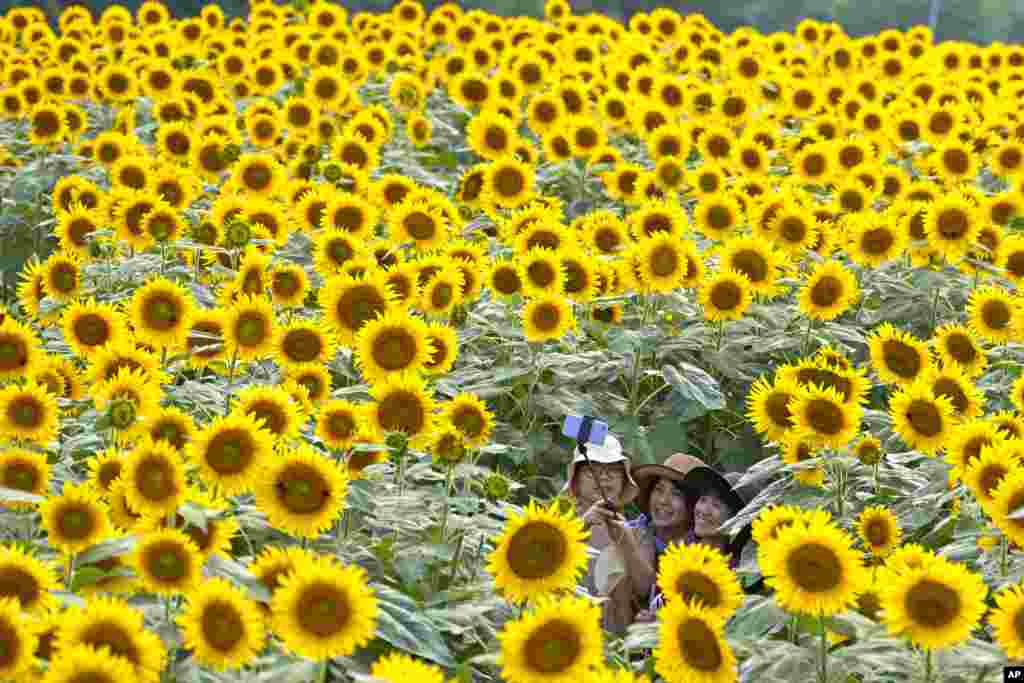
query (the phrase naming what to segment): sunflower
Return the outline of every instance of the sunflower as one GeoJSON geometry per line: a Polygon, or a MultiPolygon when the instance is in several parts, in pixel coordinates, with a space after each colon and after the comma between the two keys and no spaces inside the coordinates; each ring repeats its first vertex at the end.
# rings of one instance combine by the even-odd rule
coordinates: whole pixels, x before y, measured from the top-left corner
{"type": "Polygon", "coordinates": [[[78,553],[105,539],[110,533],[106,505],[100,501],[98,494],[87,484],[65,484],[60,495],[50,497],[40,505],[39,509],[42,519],[42,524],[47,533],[49,543],[62,552],[70,554],[78,553]]]}
{"type": "Polygon", "coordinates": [[[949,398],[959,419],[972,419],[980,416],[983,411],[985,400],[984,394],[966,375],[960,366],[954,363],[937,368],[932,368],[922,377],[922,381],[926,382],[936,396],[945,396],[949,398]]]}
{"type": "Polygon", "coordinates": [[[883,606],[882,619],[892,633],[904,637],[917,646],[929,650],[954,646],[967,639],[986,611],[985,599],[989,590],[982,578],[958,563],[937,557],[925,566],[890,575],[889,579],[879,586],[880,600],[883,606]]]}
{"type": "Polygon", "coordinates": [[[458,429],[468,445],[474,448],[481,448],[487,443],[494,425],[494,417],[483,401],[473,393],[464,392],[455,396],[449,401],[442,405],[441,419],[458,429]]]}
{"type": "Polygon", "coordinates": [[[343,566],[326,561],[306,561],[297,562],[294,571],[284,576],[273,596],[271,604],[273,627],[287,649],[301,656],[318,661],[352,654],[356,649],[365,645],[374,637],[379,609],[377,599],[373,593],[364,570],[357,566],[343,566]]]}
{"type": "Polygon", "coordinates": [[[952,263],[957,263],[963,259],[979,237],[982,225],[979,212],[968,197],[962,194],[951,193],[930,203],[924,217],[924,230],[929,246],[952,263]]]}
{"type": "Polygon", "coordinates": [[[822,517],[796,520],[789,526],[780,530],[775,540],[759,549],[759,563],[770,587],[775,589],[775,599],[784,609],[805,614],[828,616],[844,611],[854,603],[859,593],[866,589],[870,576],[853,544],[853,539],[844,531],[822,517]]]}
{"type": "Polygon", "coordinates": [[[973,420],[958,425],[953,429],[945,444],[945,459],[954,467],[950,474],[950,479],[954,481],[962,476],[971,463],[978,458],[984,448],[995,446],[1009,450],[1005,433],[999,430],[995,424],[984,420],[973,420]]]}
{"type": "Polygon", "coordinates": [[[708,619],[725,622],[743,602],[742,589],[725,556],[717,549],[701,544],[685,546],[673,544],[659,560],[658,583],[667,600],[680,599],[689,603],[695,603],[704,609],[708,619]]]}
{"type": "Polygon", "coordinates": [[[45,387],[34,383],[21,385],[12,384],[0,389],[0,437],[13,440],[22,440],[39,444],[47,444],[57,436],[59,425],[58,409],[56,399],[46,391],[45,387]]]}
{"type": "Polygon", "coordinates": [[[68,253],[54,252],[42,265],[44,277],[43,286],[46,295],[61,303],[69,302],[79,297],[83,284],[83,264],[72,251],[68,253]]]}
{"type": "Polygon", "coordinates": [[[255,489],[256,503],[267,516],[271,525],[292,535],[314,539],[330,527],[343,511],[348,482],[346,474],[335,461],[329,459],[307,446],[281,453],[264,471],[255,489]]]}
{"type": "Polygon", "coordinates": [[[238,191],[257,196],[269,196],[279,192],[285,179],[283,170],[273,155],[266,153],[254,153],[242,154],[234,164],[231,171],[230,185],[238,191]]]}
{"type": "Polygon", "coordinates": [[[634,246],[633,256],[639,267],[641,280],[647,288],[654,292],[669,293],[680,286],[687,275],[688,264],[684,252],[684,239],[669,232],[655,232],[652,236],[644,238],[634,246]]]}
{"type": "Polygon", "coordinates": [[[112,426],[121,432],[129,430],[139,422],[151,416],[158,410],[161,397],[160,384],[146,376],[143,370],[121,367],[114,377],[102,383],[94,389],[94,403],[97,410],[109,412],[112,422],[112,426]]]}
{"type": "Polygon", "coordinates": [[[288,368],[306,363],[328,363],[333,359],[337,351],[337,343],[334,335],[320,320],[306,320],[296,319],[278,330],[274,343],[275,356],[282,365],[288,368]]]}
{"type": "Polygon", "coordinates": [[[694,211],[694,219],[697,229],[708,239],[720,241],[725,241],[735,228],[742,223],[742,208],[736,198],[731,194],[719,192],[715,194],[710,194],[699,198],[694,211]]]}
{"type": "Polygon", "coordinates": [[[877,268],[886,262],[898,259],[902,254],[906,246],[906,232],[893,228],[893,222],[885,213],[879,214],[867,213],[849,217],[846,224],[851,259],[862,266],[877,268]]]}
{"type": "Polygon", "coordinates": [[[305,418],[301,407],[297,405],[285,388],[278,386],[255,385],[244,388],[238,395],[237,411],[252,416],[277,439],[289,440],[298,437],[305,418]]]}
{"type": "MultiPolygon", "coordinates": [[[[104,346],[117,344],[125,337],[127,330],[123,315],[110,304],[98,304],[92,298],[87,301],[78,300],[72,303],[64,310],[61,319],[65,341],[75,354],[81,357],[88,357],[104,346]]],[[[4,336],[3,331],[4,327],[0,324],[0,340],[4,336]]]]}
{"type": "Polygon", "coordinates": [[[983,286],[972,290],[967,307],[968,325],[973,332],[985,340],[997,343],[1004,343],[1012,340],[1019,331],[1020,319],[1018,306],[1008,291],[996,286],[983,286]]]}
{"type": "Polygon", "coordinates": [[[140,536],[139,540],[133,551],[130,563],[138,576],[144,590],[167,596],[190,592],[199,584],[202,573],[201,558],[195,545],[185,533],[176,529],[163,529],[146,533],[140,536]]]}
{"type": "Polygon", "coordinates": [[[0,322],[0,379],[14,379],[30,375],[37,370],[44,356],[39,341],[31,327],[19,322],[12,317],[5,317],[0,322]]]}
{"type": "Polygon", "coordinates": [[[1024,587],[1018,584],[1006,586],[995,597],[995,607],[987,616],[988,623],[992,628],[995,639],[1003,648],[1009,659],[1017,661],[1024,659],[1024,631],[1021,626],[1024,622],[1024,587]]]}
{"type": "Polygon", "coordinates": [[[224,327],[224,335],[225,351],[242,360],[257,360],[272,353],[275,334],[275,317],[271,302],[265,297],[242,296],[228,311],[224,327]]]}
{"type": "Polygon", "coordinates": [[[945,396],[935,396],[928,386],[919,382],[900,387],[890,398],[889,410],[894,430],[910,448],[929,454],[934,454],[944,447],[947,438],[955,422],[952,402],[945,396]]]}
{"type": "Polygon", "coordinates": [[[836,260],[826,260],[817,264],[808,277],[800,293],[800,309],[810,318],[816,320],[833,320],[847,310],[860,296],[856,276],[836,260]]]}
{"type": "Polygon", "coordinates": [[[327,316],[328,321],[338,335],[339,343],[348,346],[352,345],[359,330],[368,322],[391,308],[395,300],[394,294],[385,281],[386,275],[382,272],[359,279],[346,275],[337,275],[328,278],[319,295],[321,304],[327,316]]]}
{"type": "Polygon", "coordinates": [[[188,595],[186,608],[177,620],[182,630],[185,646],[192,650],[196,660],[202,664],[219,670],[238,669],[255,659],[262,649],[266,638],[266,625],[257,605],[226,580],[216,577],[201,583],[197,589],[188,595]]]}
{"type": "Polygon", "coordinates": [[[158,683],[165,663],[166,651],[157,633],[145,628],[143,613],[124,600],[106,596],[88,597],[82,607],[75,607],[66,612],[54,644],[55,662],[70,661],[62,657],[63,653],[71,652],[81,646],[87,646],[91,652],[91,659],[96,661],[113,660],[127,663],[131,667],[134,677],[142,683],[158,683]],[[97,657],[96,653],[104,648],[110,653],[105,657],[97,657]]]}
{"type": "Polygon", "coordinates": [[[458,355],[458,337],[454,328],[440,321],[436,321],[428,325],[427,340],[432,350],[429,360],[425,362],[423,370],[429,375],[441,375],[446,373],[453,367],[458,355]]]}
{"type": "Polygon", "coordinates": [[[576,321],[570,302],[558,295],[548,295],[530,300],[523,308],[522,315],[522,324],[524,333],[528,341],[537,342],[561,339],[567,332],[576,328],[576,321]]]}
{"type": "Polygon", "coordinates": [[[842,396],[834,388],[811,385],[800,387],[789,405],[795,429],[819,446],[838,448],[845,447],[856,435],[859,430],[862,411],[858,404],[845,403],[842,396]]]}
{"type": "Polygon", "coordinates": [[[216,418],[212,423],[197,433],[194,440],[186,446],[186,457],[199,468],[200,475],[208,484],[217,488],[225,495],[233,495],[250,490],[255,478],[271,456],[273,437],[252,415],[234,413],[228,416],[216,418]]]}
{"type": "Polygon", "coordinates": [[[535,683],[541,680],[557,683],[568,683],[586,677],[602,660],[602,634],[600,624],[601,608],[585,597],[568,596],[560,598],[542,595],[522,617],[506,624],[497,636],[500,646],[499,662],[502,677],[510,683],[535,683]]]}
{"type": "Polygon", "coordinates": [[[39,558],[14,545],[0,547],[0,602],[12,600],[18,603],[22,614],[40,616],[54,609],[57,605],[56,591],[61,589],[55,566],[49,562],[39,558]]]}
{"type": "Polygon", "coordinates": [[[363,406],[364,415],[367,425],[377,433],[402,432],[408,437],[413,448],[425,442],[433,428],[434,418],[434,401],[428,392],[426,382],[411,375],[392,375],[370,388],[370,394],[376,401],[363,406]]]}
{"type": "Polygon", "coordinates": [[[981,374],[987,365],[987,357],[984,350],[975,338],[970,329],[963,325],[957,324],[945,324],[936,329],[932,339],[931,344],[939,356],[943,366],[956,364],[967,378],[972,378],[981,374]]]}
{"type": "Polygon", "coordinates": [[[120,476],[126,487],[125,492],[129,506],[144,515],[167,515],[175,512],[180,505],[185,502],[186,488],[184,467],[175,448],[166,442],[154,442],[147,438],[136,446],[123,462],[120,476]]]}
{"type": "Polygon", "coordinates": [[[875,557],[883,557],[889,554],[900,542],[903,533],[894,514],[883,506],[874,506],[863,509],[857,520],[856,528],[865,545],[875,557]]]}
{"type": "Polygon", "coordinates": [[[963,482],[971,491],[983,509],[987,511],[994,502],[994,494],[1003,478],[1011,472],[1020,467],[1021,463],[1017,454],[1002,447],[1002,443],[981,446],[980,455],[968,463],[962,475],[963,482]]]}
{"type": "Polygon", "coordinates": [[[737,668],[736,659],[722,632],[724,623],[699,604],[682,600],[673,600],[666,605],[659,616],[659,634],[658,645],[654,651],[655,663],[654,670],[668,683],[682,683],[686,681],[701,681],[705,683],[724,683],[735,680],[737,668]]]}
{"type": "Polygon", "coordinates": [[[699,301],[703,308],[705,317],[711,321],[739,320],[751,304],[752,296],[750,285],[746,276],[740,272],[728,269],[723,269],[714,276],[705,280],[701,287],[699,294],[699,301]]]}
{"type": "MultiPolygon", "coordinates": [[[[423,284],[420,294],[419,307],[424,313],[437,317],[450,316],[455,308],[462,303],[462,292],[464,285],[462,270],[458,265],[449,260],[444,260],[444,266],[437,270],[430,268],[432,272],[423,284]]],[[[422,270],[419,279],[424,279],[422,270]]]]}
{"type": "Polygon", "coordinates": [[[359,431],[362,416],[357,405],[348,401],[340,399],[328,401],[321,409],[317,417],[316,434],[328,448],[342,450],[346,450],[352,446],[359,431]]]}
{"type": "Polygon", "coordinates": [[[795,380],[777,379],[773,382],[762,376],[752,386],[747,399],[747,416],[757,431],[762,433],[768,441],[780,441],[795,425],[794,416],[790,408],[800,388],[795,380]]]}
{"type": "Polygon", "coordinates": [[[355,362],[368,382],[372,384],[384,381],[394,373],[415,372],[428,360],[431,352],[426,337],[429,326],[420,319],[411,315],[407,312],[389,311],[366,323],[356,335],[356,347],[355,362]]]}
{"type": "Polygon", "coordinates": [[[297,308],[302,306],[310,291],[310,280],[305,270],[300,264],[284,263],[277,263],[272,268],[269,274],[270,283],[269,287],[271,298],[274,304],[287,308],[297,308]]]}
{"type": "MultiPolygon", "coordinates": [[[[9,448],[0,454],[0,486],[33,495],[44,497],[48,494],[50,478],[50,467],[45,454],[25,449],[9,448]]],[[[2,505],[15,509],[34,509],[34,504],[26,502],[7,502],[2,505]]],[[[0,592],[0,599],[4,594],[0,592]]]]}
{"type": "Polygon", "coordinates": [[[129,304],[130,315],[135,327],[135,335],[139,340],[156,347],[176,348],[184,344],[189,328],[189,319],[194,308],[194,302],[191,294],[180,285],[163,277],[159,277],[151,280],[135,292],[129,304]]]}
{"type": "Polygon", "coordinates": [[[324,365],[312,364],[299,364],[286,369],[286,378],[306,390],[310,403],[319,408],[330,395],[332,380],[330,371],[324,365]]]}
{"type": "Polygon", "coordinates": [[[801,509],[793,506],[772,504],[760,511],[752,524],[752,539],[758,546],[762,546],[775,540],[780,532],[802,517],[803,513],[801,509]]]}
{"type": "Polygon", "coordinates": [[[1024,506],[1024,468],[1017,466],[1010,468],[1009,472],[1002,478],[991,493],[991,501],[984,510],[990,515],[994,524],[1015,544],[1019,546],[1024,542],[1024,520],[1011,518],[1024,506]]]}
{"type": "Polygon", "coordinates": [[[533,168],[528,164],[511,155],[507,155],[492,162],[487,169],[485,176],[485,188],[483,192],[485,203],[506,209],[515,209],[526,205],[532,198],[534,182],[533,168]]]}
{"type": "MultiPolygon", "coordinates": [[[[41,680],[45,683],[77,683],[83,681],[89,681],[93,683],[116,683],[136,678],[134,669],[128,661],[120,657],[99,657],[95,648],[84,645],[75,645],[59,652],[59,656],[46,657],[49,661],[47,672],[41,680]]],[[[42,637],[39,645],[42,646],[42,637]]]]}
{"type": "Polygon", "coordinates": [[[410,656],[398,651],[394,651],[377,659],[371,668],[370,674],[372,678],[378,679],[384,683],[405,683],[412,680],[422,683],[445,683],[444,672],[435,665],[419,661],[410,656]]]}
{"type": "Polygon", "coordinates": [[[805,249],[811,249],[818,241],[822,228],[812,212],[792,199],[787,199],[772,213],[772,217],[766,224],[762,221],[755,223],[755,228],[762,236],[772,240],[787,254],[794,257],[799,257],[805,249]]]}
{"type": "Polygon", "coordinates": [[[0,599],[0,652],[4,653],[0,661],[0,677],[6,680],[22,680],[21,676],[30,674],[35,662],[35,654],[38,644],[38,628],[35,622],[22,612],[17,601],[10,599],[0,599]]]}
{"type": "Polygon", "coordinates": [[[574,587],[579,575],[585,568],[587,557],[585,542],[587,535],[580,521],[571,513],[561,513],[555,505],[544,508],[531,501],[523,514],[511,515],[488,560],[488,569],[494,577],[495,586],[508,601],[520,603],[554,591],[568,590],[574,587]]]}
{"type": "Polygon", "coordinates": [[[904,331],[898,330],[890,323],[883,323],[868,340],[872,364],[882,382],[906,386],[924,375],[931,367],[931,357],[926,344],[904,331]]]}

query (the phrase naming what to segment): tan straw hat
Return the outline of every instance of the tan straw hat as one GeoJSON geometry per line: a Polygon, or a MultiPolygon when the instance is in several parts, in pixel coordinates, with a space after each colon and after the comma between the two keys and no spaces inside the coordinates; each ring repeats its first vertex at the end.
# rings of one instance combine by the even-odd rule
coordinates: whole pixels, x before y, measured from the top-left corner
{"type": "Polygon", "coordinates": [[[680,452],[672,455],[662,464],[643,465],[634,469],[633,476],[639,489],[637,501],[641,511],[646,515],[650,516],[649,501],[652,489],[659,478],[663,478],[682,483],[687,473],[697,467],[705,467],[704,462],[695,456],[680,452]]]}
{"type": "MultiPolygon", "coordinates": [[[[604,464],[623,463],[626,472],[627,486],[623,494],[623,503],[627,503],[633,500],[639,491],[631,470],[630,461],[623,451],[619,440],[610,433],[605,436],[604,444],[600,445],[587,444],[587,455],[590,461],[596,464],[604,464]]],[[[570,463],[567,475],[567,480],[560,492],[560,496],[571,492],[574,480],[579,463],[586,463],[586,458],[576,445],[574,449],[574,460],[570,463]]]]}

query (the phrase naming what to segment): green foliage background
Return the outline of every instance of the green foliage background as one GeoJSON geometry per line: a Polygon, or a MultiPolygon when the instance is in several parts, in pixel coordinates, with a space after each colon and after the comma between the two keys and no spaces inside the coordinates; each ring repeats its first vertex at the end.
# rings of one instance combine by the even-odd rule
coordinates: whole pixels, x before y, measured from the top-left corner
{"type": "MultiPolygon", "coordinates": [[[[805,17],[840,22],[850,35],[860,36],[891,27],[903,28],[929,23],[930,12],[937,9],[934,29],[938,38],[944,40],[962,40],[986,44],[996,41],[1008,42],[1024,40],[1024,4],[1016,0],[690,0],[677,3],[654,0],[577,0],[572,3],[577,13],[599,12],[623,21],[640,11],[650,11],[659,6],[668,6],[681,13],[701,12],[726,32],[742,25],[753,26],[764,32],[792,30],[796,23],[805,17]]],[[[539,16],[543,10],[543,0],[464,0],[458,4],[466,9],[481,8],[504,16],[523,15],[539,16]]],[[[166,3],[176,17],[195,16],[206,2],[202,0],[170,0],[166,3]]],[[[352,11],[386,11],[393,3],[389,0],[348,0],[342,4],[352,11]]],[[[247,12],[248,3],[243,0],[221,0],[218,4],[232,17],[247,12]]],[[[50,12],[69,3],[58,0],[43,0],[39,5],[50,12]]],[[[97,13],[111,3],[92,0],[84,3],[97,13]]],[[[0,11],[27,3],[9,0],[0,0],[0,11]]],[[[141,0],[130,0],[121,4],[134,10],[141,0]]],[[[431,10],[441,2],[437,0],[429,0],[423,5],[431,10]]]]}

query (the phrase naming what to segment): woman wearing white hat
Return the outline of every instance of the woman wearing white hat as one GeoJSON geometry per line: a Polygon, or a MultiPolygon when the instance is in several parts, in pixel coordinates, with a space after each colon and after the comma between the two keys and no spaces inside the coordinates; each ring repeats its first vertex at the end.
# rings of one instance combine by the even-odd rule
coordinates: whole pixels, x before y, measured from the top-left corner
{"type": "Polygon", "coordinates": [[[614,435],[608,434],[602,445],[587,445],[588,463],[577,446],[574,459],[569,467],[567,481],[561,493],[572,497],[584,523],[591,533],[588,542],[593,551],[583,583],[591,594],[608,598],[603,607],[603,625],[606,630],[622,633],[633,620],[634,614],[633,596],[628,581],[624,581],[626,570],[620,552],[611,541],[608,520],[623,520],[623,507],[637,496],[638,488],[632,477],[629,458],[624,454],[620,443],[614,435]],[[614,509],[609,510],[602,496],[607,496],[614,509]]]}

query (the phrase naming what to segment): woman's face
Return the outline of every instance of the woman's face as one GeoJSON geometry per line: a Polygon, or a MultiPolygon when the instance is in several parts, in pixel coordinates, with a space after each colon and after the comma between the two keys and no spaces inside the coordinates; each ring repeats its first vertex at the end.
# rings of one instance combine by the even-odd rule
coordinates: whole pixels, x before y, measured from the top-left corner
{"type": "Polygon", "coordinates": [[[728,517],[730,512],[728,506],[715,494],[704,494],[698,500],[694,509],[694,530],[696,535],[701,538],[717,536],[719,529],[728,517]]]}
{"type": "Polygon", "coordinates": [[[601,499],[601,489],[613,503],[620,503],[626,487],[625,467],[620,463],[603,464],[598,463],[593,465],[582,464],[578,466],[575,478],[575,487],[576,497],[580,500],[593,503],[601,499]],[[601,482],[599,488],[597,479],[601,482]]]}
{"type": "Polygon", "coordinates": [[[653,524],[658,527],[672,527],[687,526],[689,522],[685,496],[675,488],[671,480],[662,478],[657,481],[652,489],[649,505],[653,524]]]}

